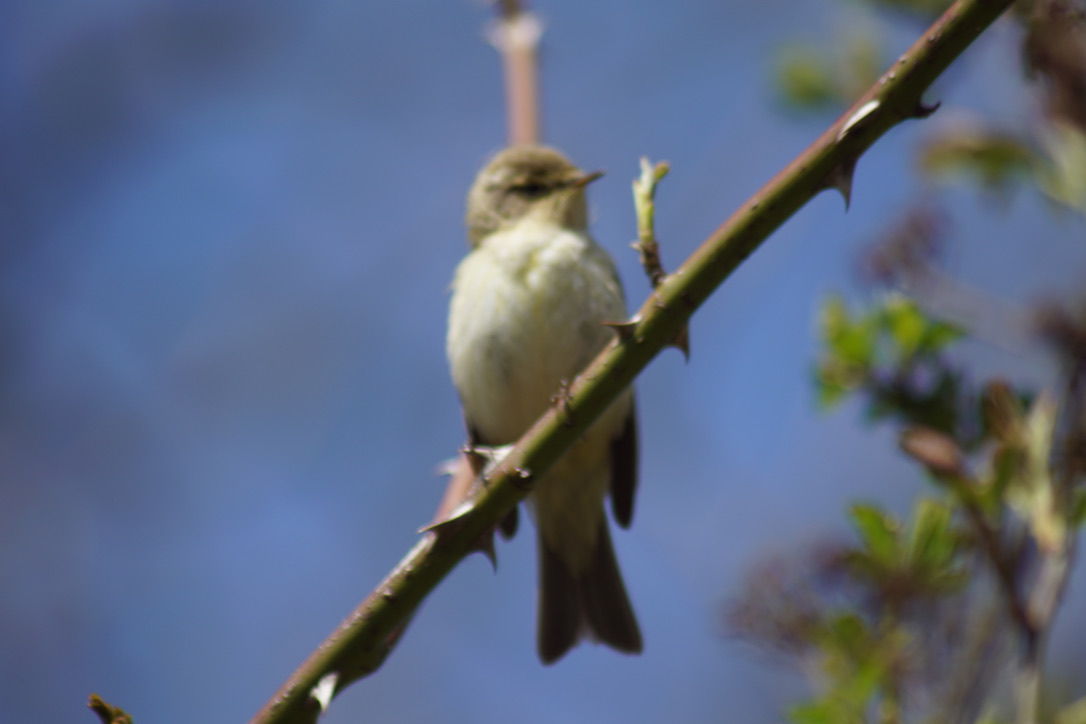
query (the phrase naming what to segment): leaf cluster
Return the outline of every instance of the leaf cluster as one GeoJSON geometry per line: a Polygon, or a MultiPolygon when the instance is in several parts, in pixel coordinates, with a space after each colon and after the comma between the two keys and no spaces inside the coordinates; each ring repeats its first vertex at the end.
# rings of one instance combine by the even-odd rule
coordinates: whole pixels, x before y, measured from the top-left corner
{"type": "Polygon", "coordinates": [[[819,323],[824,350],[814,374],[818,402],[824,409],[831,409],[853,392],[863,391],[869,416],[873,421],[891,417],[926,425],[947,433],[957,432],[962,424],[960,412],[963,380],[960,372],[945,363],[942,354],[948,345],[962,336],[963,331],[955,325],[927,318],[913,300],[897,294],[887,297],[880,306],[858,313],[850,312],[842,298],[835,296],[828,298],[822,306],[819,323]]]}
{"type": "MultiPolygon", "coordinates": [[[[878,721],[976,721],[991,714],[1003,681],[1016,675],[1016,648],[1041,641],[1050,628],[1056,602],[1045,572],[1052,562],[1069,563],[1076,533],[1086,521],[1086,483],[1074,457],[1055,455],[1054,449],[1086,444],[1075,425],[1060,424],[1061,407],[1051,393],[1017,389],[999,379],[977,386],[950,361],[948,351],[964,330],[926,314],[915,301],[894,293],[865,309],[852,312],[838,296],[826,300],[820,317],[823,352],[814,376],[818,399],[829,409],[850,396],[860,397],[870,421],[889,422],[901,429],[901,449],[923,469],[933,488],[904,519],[871,502],[852,505],[848,513],[853,539],[788,566],[779,562],[757,573],[762,584],[750,587],[729,612],[733,631],[800,661],[812,675],[816,696],[790,709],[790,719],[801,724],[878,721]]],[[[1064,408],[1078,409],[1065,398],[1064,408]]]]}

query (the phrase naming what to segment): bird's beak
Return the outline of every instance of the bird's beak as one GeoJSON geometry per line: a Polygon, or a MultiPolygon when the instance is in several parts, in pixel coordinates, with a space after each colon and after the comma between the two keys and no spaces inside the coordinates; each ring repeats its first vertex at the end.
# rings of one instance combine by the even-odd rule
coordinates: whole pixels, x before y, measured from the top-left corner
{"type": "Polygon", "coordinates": [[[604,175],[604,171],[595,171],[580,176],[574,179],[570,182],[570,186],[576,188],[582,188],[604,175]]]}

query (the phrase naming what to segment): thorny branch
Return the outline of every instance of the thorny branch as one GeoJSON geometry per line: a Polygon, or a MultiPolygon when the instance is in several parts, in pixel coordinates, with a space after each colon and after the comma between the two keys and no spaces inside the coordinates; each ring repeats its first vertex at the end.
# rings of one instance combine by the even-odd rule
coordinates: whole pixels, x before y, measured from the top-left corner
{"type": "Polygon", "coordinates": [[[572,385],[567,405],[574,413],[575,425],[564,425],[565,416],[553,409],[543,416],[486,478],[486,483],[466,508],[436,531],[427,532],[385,579],[287,681],[253,719],[258,724],[315,722],[335,694],[376,668],[424,597],[527,495],[530,480],[546,472],[685,325],[695,310],[773,231],[823,189],[835,187],[847,195],[856,162],[862,153],[901,121],[930,114],[934,109],[922,104],[921,93],[1011,4],[1011,0],[957,0],[863,97],[806,150],[727,219],[677,271],[665,278],[638,312],[630,334],[608,346],[572,385]]]}

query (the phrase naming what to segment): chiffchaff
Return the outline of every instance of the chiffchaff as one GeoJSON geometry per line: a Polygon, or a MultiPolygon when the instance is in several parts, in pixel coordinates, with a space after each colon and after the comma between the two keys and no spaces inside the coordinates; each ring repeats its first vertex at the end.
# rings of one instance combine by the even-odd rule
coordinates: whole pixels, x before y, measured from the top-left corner
{"type": "MultiPolygon", "coordinates": [[[[600,174],[585,174],[555,149],[525,145],[501,151],[479,173],[468,195],[466,222],[472,249],[455,272],[446,345],[453,379],[459,394],[472,445],[499,446],[515,442],[550,406],[564,384],[579,374],[615,334],[604,323],[626,319],[623,292],[611,257],[588,235],[585,186],[600,174]]],[[[622,652],[635,653],[642,649],[641,635],[615,559],[603,499],[610,493],[614,517],[625,528],[631,521],[637,474],[637,428],[633,392],[627,390],[535,485],[528,502],[539,534],[539,597],[538,652],[545,664],[558,660],[582,637],[597,639],[622,652]]]]}

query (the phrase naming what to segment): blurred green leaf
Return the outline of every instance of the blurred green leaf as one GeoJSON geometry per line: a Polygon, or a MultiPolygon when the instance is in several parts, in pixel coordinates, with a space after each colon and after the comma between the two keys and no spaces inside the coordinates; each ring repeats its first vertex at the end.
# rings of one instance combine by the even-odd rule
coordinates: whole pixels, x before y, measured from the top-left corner
{"type": "Polygon", "coordinates": [[[947,346],[965,336],[965,331],[958,326],[935,320],[929,320],[928,326],[920,346],[923,352],[933,354],[939,353],[947,346]]]}
{"type": "Polygon", "coordinates": [[[872,505],[856,504],[851,507],[849,513],[853,527],[857,532],[866,551],[879,562],[891,566],[895,565],[899,559],[899,535],[901,526],[894,518],[882,510],[872,505]]]}
{"type": "Polygon", "coordinates": [[[839,616],[828,630],[832,637],[826,644],[823,666],[830,684],[826,693],[815,701],[794,707],[789,712],[790,720],[804,724],[864,724],[868,706],[885,682],[887,667],[878,642],[872,638],[865,623],[856,615],[850,613],[839,616]]]}
{"type": "Polygon", "coordinates": [[[1086,133],[1069,123],[1055,121],[1040,135],[1046,157],[1037,174],[1038,187],[1053,200],[1086,214],[1086,133]]]}
{"type": "Polygon", "coordinates": [[[866,380],[875,357],[876,341],[873,323],[868,319],[852,319],[844,302],[839,296],[829,295],[823,303],[819,317],[819,331],[825,349],[814,374],[819,404],[827,409],[841,401],[846,394],[863,385],[866,380]]]}
{"type": "Polygon", "coordinates": [[[1049,467],[1058,408],[1057,404],[1051,396],[1042,394],[1035,399],[1024,421],[1021,452],[1023,456],[1020,474],[1014,477],[1006,492],[1007,504],[1029,523],[1031,533],[1041,549],[1047,552],[1053,552],[1062,548],[1067,532],[1065,514],[1056,508],[1057,497],[1054,490],[1049,467]]]}
{"type": "Polygon", "coordinates": [[[991,455],[990,470],[985,488],[988,492],[988,502],[993,508],[1002,504],[1007,490],[1012,484],[1023,464],[1023,455],[1020,450],[1015,447],[1004,445],[997,448],[991,455]]]}
{"type": "Polygon", "coordinates": [[[778,53],[776,64],[776,83],[787,103],[801,109],[811,109],[823,107],[831,103],[835,98],[833,83],[826,60],[818,50],[808,45],[790,44],[783,47],[778,53]]]}
{"type": "Polygon", "coordinates": [[[827,695],[821,699],[814,701],[794,706],[788,711],[788,719],[796,724],[864,724],[864,718],[861,711],[849,702],[844,701],[831,695],[827,695]]]}
{"type": "Polygon", "coordinates": [[[928,328],[928,321],[915,303],[901,295],[895,294],[889,296],[882,307],[881,321],[885,326],[898,348],[900,357],[904,360],[911,359],[919,350],[928,328]]]}
{"type": "Polygon", "coordinates": [[[946,178],[973,177],[989,190],[1006,191],[1012,182],[1031,178],[1037,163],[1036,154],[1026,142],[1012,135],[989,128],[979,123],[968,123],[945,131],[938,136],[927,141],[920,153],[920,168],[931,176],[946,178]]]}
{"type": "Polygon", "coordinates": [[[908,423],[926,425],[949,435],[957,434],[958,408],[961,402],[961,375],[947,366],[938,355],[949,343],[961,337],[963,332],[956,327],[928,317],[915,302],[901,295],[891,294],[864,313],[852,315],[841,298],[835,295],[828,296],[820,309],[819,325],[824,351],[815,372],[815,385],[819,404],[826,409],[840,402],[850,392],[863,389],[868,395],[867,416],[874,420],[893,416],[908,423]]]}
{"type": "Polygon", "coordinates": [[[845,612],[837,615],[830,620],[824,631],[824,646],[835,653],[844,654],[846,659],[855,660],[863,658],[870,648],[871,638],[867,624],[860,616],[852,612],[845,612]]]}
{"type": "Polygon", "coordinates": [[[952,562],[958,551],[958,536],[952,528],[952,512],[948,503],[930,498],[921,498],[917,504],[910,532],[907,548],[909,558],[915,567],[928,573],[943,573],[952,562]]]}
{"type": "Polygon", "coordinates": [[[789,720],[795,724],[843,724],[849,723],[833,705],[821,700],[791,706],[787,715],[789,720]]]}
{"type": "Polygon", "coordinates": [[[871,505],[855,505],[850,510],[850,520],[861,540],[860,546],[844,552],[843,558],[854,581],[862,585],[888,605],[899,606],[919,597],[930,597],[958,591],[969,580],[960,558],[963,540],[954,523],[954,508],[948,501],[924,497],[917,504],[907,528],[891,515],[871,505]]]}
{"type": "Polygon", "coordinates": [[[1082,488],[1078,488],[1072,492],[1072,502],[1069,517],[1069,524],[1075,529],[1082,527],[1086,521],[1086,489],[1082,488]]]}
{"type": "Polygon", "coordinates": [[[861,318],[851,319],[843,300],[836,296],[831,296],[824,305],[822,323],[823,335],[834,358],[846,365],[866,369],[873,363],[876,343],[875,327],[871,320],[861,318]]]}
{"type": "Polygon", "coordinates": [[[820,408],[828,410],[842,401],[853,388],[840,382],[830,369],[823,367],[816,369],[815,376],[817,403],[820,408]]]}
{"type": "Polygon", "coordinates": [[[890,370],[896,377],[870,386],[868,392],[870,397],[868,414],[875,420],[891,417],[911,425],[923,425],[944,433],[956,439],[967,448],[969,442],[959,438],[959,408],[962,396],[962,380],[960,374],[947,368],[939,361],[929,360],[924,371],[926,378],[922,383],[895,367],[890,370]]]}
{"type": "Polygon", "coordinates": [[[821,334],[824,340],[829,341],[840,335],[850,324],[849,314],[845,303],[841,296],[836,294],[828,294],[823,302],[819,317],[819,325],[821,334]]]}
{"type": "Polygon", "coordinates": [[[1083,697],[1059,710],[1054,717],[1055,724],[1086,724],[1086,697],[1083,697]]]}
{"type": "Polygon", "coordinates": [[[838,92],[842,105],[851,104],[874,84],[882,73],[887,63],[883,47],[878,44],[874,33],[854,32],[840,45],[842,52],[836,64],[836,72],[838,92]]]}
{"type": "Polygon", "coordinates": [[[786,45],[778,50],[775,65],[776,84],[785,102],[794,108],[802,110],[822,110],[828,108],[842,108],[852,103],[876,81],[885,64],[881,47],[869,33],[854,33],[845,39],[834,43],[831,47],[795,42],[786,45]]]}

